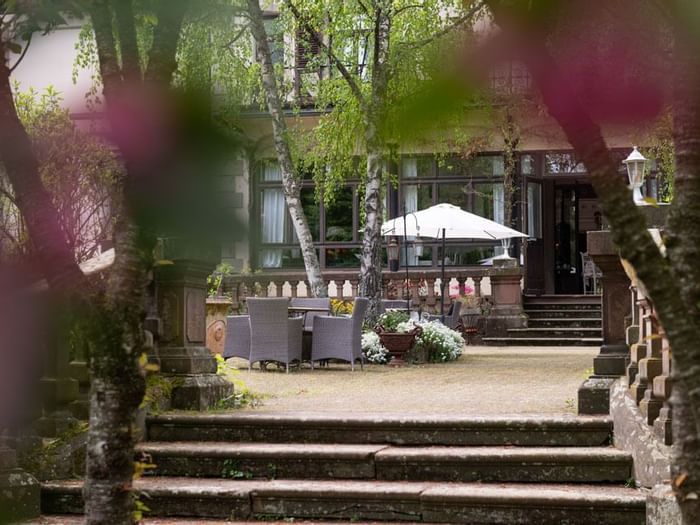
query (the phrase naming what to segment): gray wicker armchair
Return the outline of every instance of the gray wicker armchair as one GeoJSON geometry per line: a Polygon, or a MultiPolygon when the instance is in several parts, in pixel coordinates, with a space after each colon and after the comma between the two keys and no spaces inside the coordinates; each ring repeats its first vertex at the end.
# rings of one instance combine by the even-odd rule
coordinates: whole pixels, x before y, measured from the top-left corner
{"type": "Polygon", "coordinates": [[[248,315],[236,315],[234,316],[227,316],[226,332],[223,355],[224,358],[239,357],[250,361],[250,319],[248,315]]]}
{"type": "Polygon", "coordinates": [[[359,360],[362,368],[364,360],[361,347],[362,326],[369,301],[365,298],[357,297],[354,301],[353,312],[350,318],[324,316],[318,316],[314,317],[311,362],[312,370],[315,361],[330,359],[336,359],[350,362],[353,372],[355,361],[359,360]]]}
{"type": "Polygon", "coordinates": [[[289,372],[289,366],[293,361],[301,362],[303,318],[300,317],[294,318],[288,318],[289,299],[285,298],[248,298],[247,303],[250,320],[250,349],[249,370],[254,362],[272,361],[285,364],[287,372],[289,372]]]}
{"type": "MultiPolygon", "coordinates": [[[[449,328],[456,329],[460,320],[460,314],[462,303],[458,301],[453,301],[450,306],[445,316],[443,324],[449,328]]],[[[438,315],[429,315],[428,320],[432,321],[436,320],[440,321],[442,316],[438,315]]]]}

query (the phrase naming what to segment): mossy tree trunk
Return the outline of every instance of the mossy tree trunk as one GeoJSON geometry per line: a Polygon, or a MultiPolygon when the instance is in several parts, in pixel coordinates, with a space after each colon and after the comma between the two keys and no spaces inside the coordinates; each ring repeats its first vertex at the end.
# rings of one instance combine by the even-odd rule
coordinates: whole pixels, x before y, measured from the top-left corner
{"type": "Polygon", "coordinates": [[[700,59],[697,38],[681,18],[676,20],[673,92],[674,141],[677,167],[676,192],[667,223],[667,256],[662,255],[648,231],[645,217],[634,203],[626,181],[618,174],[618,167],[603,137],[599,124],[594,121],[561,71],[546,45],[546,32],[526,10],[496,0],[488,2],[499,24],[524,59],[550,114],[560,125],[577,156],[585,165],[621,256],[630,262],[646,288],[673,350],[674,368],[674,391],[671,399],[674,412],[674,439],[676,443],[673,468],[673,483],[686,525],[700,523],[700,368],[700,266],[698,262],[700,254],[700,156],[700,59]]]}
{"type": "Polygon", "coordinates": [[[182,24],[189,1],[161,0],[154,5],[158,23],[154,30],[152,45],[145,60],[141,59],[136,39],[135,17],[131,0],[95,0],[89,8],[94,31],[108,119],[116,142],[124,160],[126,171],[118,219],[115,229],[115,260],[104,293],[90,325],[90,419],[85,486],[86,520],[87,524],[125,524],[134,522],[134,500],[132,490],[134,471],[134,438],[132,427],[134,414],[143,398],[145,386],[140,360],[144,350],[143,320],[145,316],[146,289],[151,268],[155,238],[151,226],[143,222],[144,200],[148,200],[149,181],[166,162],[168,139],[157,132],[165,133],[167,115],[157,104],[166,99],[172,75],[176,66],[176,52],[182,24]],[[134,143],[133,134],[146,129],[145,140],[163,141],[146,154],[134,143]],[[141,70],[141,63],[147,63],[146,70],[141,70]]]}

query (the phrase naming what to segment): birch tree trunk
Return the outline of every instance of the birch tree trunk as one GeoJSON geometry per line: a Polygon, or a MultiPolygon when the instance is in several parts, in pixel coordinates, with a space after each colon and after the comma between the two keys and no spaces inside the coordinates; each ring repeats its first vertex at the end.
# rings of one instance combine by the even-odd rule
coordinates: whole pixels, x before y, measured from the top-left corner
{"type": "Polygon", "coordinates": [[[379,316],[382,292],[381,230],[383,211],[382,189],[384,169],[384,150],[385,146],[380,133],[380,127],[386,112],[385,107],[389,76],[389,54],[391,23],[391,2],[376,2],[375,7],[374,51],[370,98],[365,114],[365,141],[367,157],[367,168],[364,203],[365,221],[362,246],[359,291],[361,296],[369,298],[367,318],[373,320],[379,316]]]}
{"type": "Polygon", "coordinates": [[[285,199],[291,220],[297,237],[304,262],[308,280],[314,297],[327,297],[328,293],[327,287],[322,275],[312,236],[301,200],[301,179],[295,172],[288,141],[288,132],[284,116],[270,51],[267,34],[264,26],[262,13],[258,0],[247,0],[251,31],[255,40],[257,58],[261,66],[263,86],[272,123],[275,150],[282,174],[282,179],[285,199]]]}

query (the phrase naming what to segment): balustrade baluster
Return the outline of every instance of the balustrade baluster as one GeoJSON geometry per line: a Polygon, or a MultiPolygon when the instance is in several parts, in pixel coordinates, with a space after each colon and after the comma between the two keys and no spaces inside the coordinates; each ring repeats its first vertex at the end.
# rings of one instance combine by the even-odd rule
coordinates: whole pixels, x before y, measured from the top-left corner
{"type": "Polygon", "coordinates": [[[482,277],[480,276],[476,276],[472,278],[474,283],[474,291],[475,297],[480,298],[481,296],[481,285],[482,277]]]}
{"type": "Polygon", "coordinates": [[[291,289],[291,297],[293,298],[297,298],[298,296],[298,287],[299,281],[297,280],[290,280],[289,282],[291,289]]]}
{"type": "Polygon", "coordinates": [[[276,297],[283,297],[283,292],[285,281],[274,281],[274,282],[276,289],[276,297]]]}

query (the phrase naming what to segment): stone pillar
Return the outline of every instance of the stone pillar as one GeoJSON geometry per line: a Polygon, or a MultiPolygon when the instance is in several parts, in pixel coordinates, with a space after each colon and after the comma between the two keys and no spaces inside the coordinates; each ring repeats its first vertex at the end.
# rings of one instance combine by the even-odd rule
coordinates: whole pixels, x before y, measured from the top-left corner
{"type": "Polygon", "coordinates": [[[204,410],[215,406],[217,402],[233,394],[233,385],[216,374],[217,364],[212,354],[205,346],[206,330],[206,279],[214,267],[213,258],[202,257],[207,251],[169,240],[164,242],[162,258],[173,263],[157,267],[155,273],[157,307],[161,323],[158,345],[156,351],[162,374],[175,377],[172,395],[172,407],[178,409],[204,410]]]}
{"type": "Polygon", "coordinates": [[[484,332],[487,337],[506,337],[509,329],[525,327],[527,318],[524,313],[522,303],[522,291],[521,287],[522,273],[516,259],[495,259],[493,268],[489,274],[491,285],[491,297],[494,305],[490,313],[484,320],[484,332]]]}
{"type": "Polygon", "coordinates": [[[617,249],[613,243],[610,231],[588,231],[587,238],[588,252],[602,273],[602,320],[603,342],[599,355],[594,358],[594,372],[580,387],[578,393],[578,413],[583,414],[605,414],[609,413],[610,388],[617,377],[624,375],[629,356],[629,349],[626,341],[625,318],[631,314],[630,297],[630,281],[622,265],[617,249]]]}
{"type": "Polygon", "coordinates": [[[18,466],[15,452],[0,441],[0,521],[6,521],[13,522],[36,518],[40,515],[40,485],[36,479],[18,466]]]}

